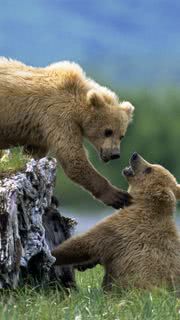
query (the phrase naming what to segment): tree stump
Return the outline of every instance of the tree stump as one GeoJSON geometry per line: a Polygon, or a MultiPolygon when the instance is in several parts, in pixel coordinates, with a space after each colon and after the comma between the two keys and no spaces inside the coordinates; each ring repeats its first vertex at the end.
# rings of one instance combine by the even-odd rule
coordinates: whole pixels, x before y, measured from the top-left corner
{"type": "Polygon", "coordinates": [[[47,283],[54,283],[61,286],[70,287],[75,286],[74,273],[71,267],[58,267],[53,265],[55,259],[51,254],[52,248],[71,236],[72,231],[76,223],[74,220],[61,216],[58,210],[58,204],[53,195],[56,173],[56,160],[52,158],[44,158],[37,161],[33,159],[28,162],[23,172],[17,173],[5,178],[0,181],[0,288],[15,288],[21,283],[26,283],[34,279],[38,284],[47,283]]]}

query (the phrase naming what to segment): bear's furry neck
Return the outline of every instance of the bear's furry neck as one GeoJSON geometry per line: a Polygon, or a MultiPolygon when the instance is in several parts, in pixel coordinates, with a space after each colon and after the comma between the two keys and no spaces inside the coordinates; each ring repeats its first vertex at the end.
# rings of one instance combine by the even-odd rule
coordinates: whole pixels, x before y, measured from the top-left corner
{"type": "Polygon", "coordinates": [[[147,212],[145,213],[149,216],[173,216],[174,213],[176,209],[176,202],[175,197],[171,198],[166,197],[164,198],[159,196],[152,192],[153,193],[147,192],[146,194],[138,192],[139,193],[134,192],[130,192],[134,200],[135,211],[139,209],[143,212],[147,212]]]}

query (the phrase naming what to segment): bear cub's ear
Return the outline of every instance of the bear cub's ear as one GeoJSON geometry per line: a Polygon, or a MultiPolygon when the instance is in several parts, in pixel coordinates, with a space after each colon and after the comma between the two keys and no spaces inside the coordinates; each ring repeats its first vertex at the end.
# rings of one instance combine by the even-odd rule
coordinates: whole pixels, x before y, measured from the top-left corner
{"type": "Polygon", "coordinates": [[[180,200],[180,184],[177,184],[176,191],[176,199],[179,200],[180,200]]]}
{"type": "Polygon", "coordinates": [[[125,111],[128,116],[128,117],[130,121],[132,120],[135,107],[129,102],[127,101],[123,101],[120,105],[121,109],[125,111]]]}
{"type": "Polygon", "coordinates": [[[92,107],[99,108],[104,106],[105,104],[105,102],[103,98],[96,90],[92,89],[88,91],[87,96],[87,104],[91,106],[92,107]]]}

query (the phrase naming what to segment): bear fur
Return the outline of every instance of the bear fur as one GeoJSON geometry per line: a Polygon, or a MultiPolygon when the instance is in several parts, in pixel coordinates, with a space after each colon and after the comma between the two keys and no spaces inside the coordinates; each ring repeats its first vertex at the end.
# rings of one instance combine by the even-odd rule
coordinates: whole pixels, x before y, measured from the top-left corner
{"type": "Polygon", "coordinates": [[[131,167],[124,169],[124,174],[127,178],[129,183],[129,192],[133,196],[134,202],[131,206],[127,207],[103,220],[87,232],[67,240],[52,251],[58,265],[71,264],[76,265],[82,263],[97,261],[104,266],[105,272],[103,283],[104,289],[111,289],[112,285],[115,284],[124,289],[131,286],[138,288],[147,289],[164,286],[168,288],[178,288],[180,281],[180,237],[173,218],[173,213],[176,206],[176,199],[180,199],[180,185],[178,185],[175,178],[164,168],[159,165],[153,165],[147,162],[137,154],[134,154],[130,161],[131,167]]]}
{"type": "Polygon", "coordinates": [[[115,93],[108,89],[99,85],[94,81],[86,77],[84,72],[79,65],[69,62],[61,62],[53,64],[44,68],[38,68],[27,66],[23,63],[2,57],[0,60],[0,149],[4,149],[16,146],[24,146],[24,150],[34,156],[41,157],[45,156],[49,150],[57,157],[63,169],[68,177],[92,193],[92,195],[108,205],[118,208],[130,202],[130,196],[125,192],[114,187],[108,180],[101,176],[89,162],[83,144],[83,139],[87,138],[90,142],[98,151],[103,161],[107,161],[120,157],[120,140],[124,137],[129,123],[132,119],[134,108],[129,102],[124,102],[120,103],[115,93]]]}

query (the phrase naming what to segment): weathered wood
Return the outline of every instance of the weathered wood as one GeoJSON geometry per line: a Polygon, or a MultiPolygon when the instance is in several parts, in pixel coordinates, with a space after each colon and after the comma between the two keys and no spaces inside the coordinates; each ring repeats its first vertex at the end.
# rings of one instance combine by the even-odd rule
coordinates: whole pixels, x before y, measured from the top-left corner
{"type": "MultiPolygon", "coordinates": [[[[53,196],[51,207],[47,208],[43,216],[43,224],[45,228],[45,235],[48,246],[51,250],[58,245],[70,237],[73,229],[76,224],[75,220],[62,216],[57,209],[59,206],[57,200],[53,196]]],[[[55,284],[55,285],[59,284],[67,288],[75,287],[74,270],[72,266],[52,266],[49,273],[49,277],[51,284],[55,284]]]]}
{"type": "Polygon", "coordinates": [[[53,194],[56,172],[56,159],[44,158],[38,161],[32,160],[28,162],[24,172],[18,173],[0,181],[0,288],[8,287],[13,288],[18,286],[20,277],[23,282],[29,281],[32,276],[38,283],[53,281],[67,287],[74,286],[74,274],[71,267],[61,268],[52,266],[54,259],[50,252],[51,248],[60,243],[69,237],[75,222],[70,219],[62,217],[57,209],[57,205],[53,199],[53,194]]]}

